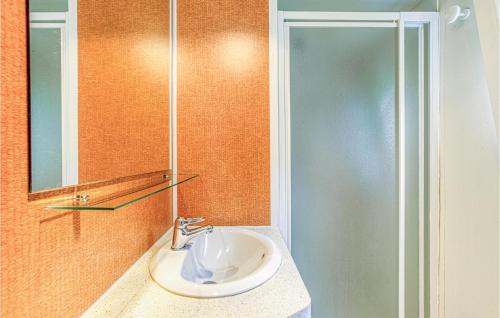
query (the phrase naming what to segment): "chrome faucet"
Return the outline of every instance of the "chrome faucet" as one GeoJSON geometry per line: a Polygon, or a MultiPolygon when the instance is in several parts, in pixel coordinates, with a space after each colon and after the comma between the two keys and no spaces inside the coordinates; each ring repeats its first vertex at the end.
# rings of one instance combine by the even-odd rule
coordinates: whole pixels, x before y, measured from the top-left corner
{"type": "Polygon", "coordinates": [[[204,233],[210,233],[214,230],[212,225],[191,228],[187,226],[189,225],[205,221],[205,218],[188,218],[178,217],[175,222],[172,243],[171,250],[181,250],[189,246],[188,242],[192,239],[204,233]]]}

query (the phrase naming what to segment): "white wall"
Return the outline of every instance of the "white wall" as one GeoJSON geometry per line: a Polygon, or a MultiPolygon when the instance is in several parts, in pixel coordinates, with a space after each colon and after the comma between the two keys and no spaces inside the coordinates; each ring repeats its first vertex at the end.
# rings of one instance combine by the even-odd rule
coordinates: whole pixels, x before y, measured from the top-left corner
{"type": "Polygon", "coordinates": [[[441,0],[441,13],[448,5],[457,4],[472,8],[475,15],[465,22],[459,22],[453,25],[442,25],[442,83],[441,126],[442,141],[441,210],[441,260],[440,317],[457,318],[479,318],[499,317],[499,260],[500,255],[498,138],[496,125],[498,109],[498,27],[493,0],[484,0],[474,1],[477,7],[473,8],[473,0],[441,0]]]}
{"type": "Polygon", "coordinates": [[[492,108],[495,115],[497,130],[498,132],[499,96],[499,66],[499,30],[497,4],[497,0],[474,0],[474,6],[482,52],[488,86],[489,93],[492,101],[492,108]]]}

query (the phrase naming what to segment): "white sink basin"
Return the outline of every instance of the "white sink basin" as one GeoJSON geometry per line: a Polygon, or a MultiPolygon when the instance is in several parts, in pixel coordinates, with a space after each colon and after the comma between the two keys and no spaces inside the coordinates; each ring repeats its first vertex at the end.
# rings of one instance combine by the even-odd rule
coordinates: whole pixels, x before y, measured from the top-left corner
{"type": "Polygon", "coordinates": [[[259,233],[249,230],[231,227],[226,228],[216,227],[212,233],[203,235],[192,240],[193,245],[188,250],[174,251],[170,249],[171,241],[162,247],[152,259],[149,270],[154,280],[161,286],[169,291],[180,295],[199,298],[207,298],[228,296],[242,293],[263,284],[275,274],[281,263],[281,253],[271,239],[259,233]]]}

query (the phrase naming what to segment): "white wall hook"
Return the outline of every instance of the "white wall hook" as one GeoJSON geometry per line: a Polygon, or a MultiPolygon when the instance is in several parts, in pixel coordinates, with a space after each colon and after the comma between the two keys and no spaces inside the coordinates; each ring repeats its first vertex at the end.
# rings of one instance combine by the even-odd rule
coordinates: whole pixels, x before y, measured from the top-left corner
{"type": "Polygon", "coordinates": [[[454,5],[447,8],[445,14],[445,19],[447,24],[451,24],[459,20],[463,21],[469,18],[471,14],[471,10],[470,8],[466,8],[462,9],[459,5],[454,5]]]}

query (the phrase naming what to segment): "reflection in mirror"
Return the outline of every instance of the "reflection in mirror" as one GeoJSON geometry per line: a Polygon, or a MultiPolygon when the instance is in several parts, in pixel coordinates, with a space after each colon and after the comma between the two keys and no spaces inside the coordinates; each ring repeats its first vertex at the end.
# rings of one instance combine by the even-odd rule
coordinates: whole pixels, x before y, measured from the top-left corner
{"type": "Polygon", "coordinates": [[[123,177],[168,169],[169,165],[169,2],[161,0],[139,0],[125,3],[118,0],[101,1],[89,0],[30,0],[30,115],[31,137],[30,142],[31,192],[123,177]]]}

